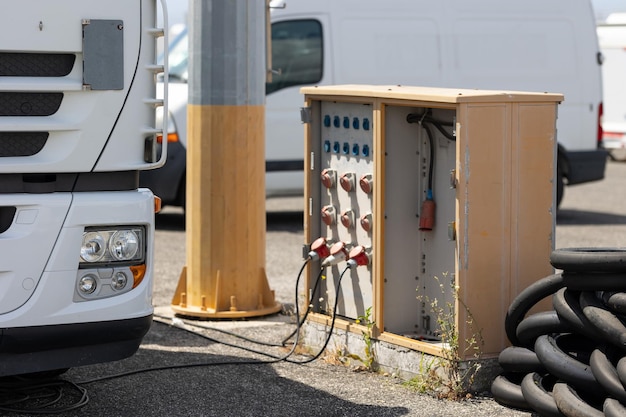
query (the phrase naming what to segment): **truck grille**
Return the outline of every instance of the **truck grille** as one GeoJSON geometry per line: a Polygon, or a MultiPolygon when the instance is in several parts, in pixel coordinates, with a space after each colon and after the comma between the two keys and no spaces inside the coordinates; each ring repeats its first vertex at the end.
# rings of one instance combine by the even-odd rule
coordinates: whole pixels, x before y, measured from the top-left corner
{"type": "MultiPolygon", "coordinates": [[[[9,77],[62,77],[68,75],[73,69],[76,59],[76,54],[60,53],[26,53],[0,52],[0,76],[9,77]]],[[[49,116],[55,114],[59,109],[64,96],[62,92],[25,92],[3,91],[0,95],[0,117],[31,116],[49,116]]],[[[0,133],[0,158],[17,157],[27,157],[35,155],[43,149],[49,137],[49,132],[21,131],[5,131],[0,133]]]]}
{"type": "Polygon", "coordinates": [[[6,53],[0,53],[0,76],[42,77],[62,77],[68,75],[73,68],[76,57],[74,54],[60,53],[56,54],[34,53],[6,53]]]}
{"type": "Polygon", "coordinates": [[[49,136],[49,132],[0,132],[0,157],[18,157],[31,156],[37,154],[44,146],[49,136]]]}
{"type": "Polygon", "coordinates": [[[0,92],[0,116],[49,116],[57,112],[61,104],[63,97],[63,93],[34,93],[12,92],[0,92]]]}

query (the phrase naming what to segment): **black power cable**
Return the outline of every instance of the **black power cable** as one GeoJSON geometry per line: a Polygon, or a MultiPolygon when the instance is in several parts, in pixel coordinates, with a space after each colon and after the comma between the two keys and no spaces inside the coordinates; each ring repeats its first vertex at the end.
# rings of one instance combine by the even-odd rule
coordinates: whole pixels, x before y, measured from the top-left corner
{"type": "Polygon", "coordinates": [[[446,138],[451,141],[455,141],[456,137],[451,133],[446,130],[443,126],[454,127],[452,122],[436,119],[431,115],[431,111],[430,109],[421,114],[413,113],[408,114],[406,119],[408,123],[416,123],[420,124],[427,123],[431,124],[446,138]]]}
{"type": "MultiPolygon", "coordinates": [[[[309,303],[306,312],[300,320],[297,291],[302,272],[312,258],[308,257],[299,272],[296,282],[296,314],[297,319],[296,329],[279,344],[272,344],[248,338],[222,329],[201,327],[205,329],[214,330],[257,344],[279,347],[283,346],[295,335],[296,337],[289,352],[285,355],[279,356],[218,340],[186,328],[181,328],[207,340],[271,358],[270,360],[260,360],[256,359],[183,364],[140,369],[96,378],[75,383],[61,379],[51,379],[36,380],[17,376],[0,378],[0,411],[18,413],[41,414],[54,414],[65,413],[82,407],[88,403],[89,399],[86,389],[81,386],[93,383],[150,372],[177,369],[233,365],[260,365],[284,362],[302,365],[315,361],[323,354],[333,334],[341,281],[344,275],[351,267],[356,267],[356,262],[349,263],[339,278],[336,291],[336,301],[333,311],[333,317],[328,335],[323,346],[317,354],[308,359],[300,361],[290,359],[298,345],[301,327],[312,308],[313,299],[309,303]],[[73,399],[67,399],[69,391],[73,391],[73,399]]],[[[311,296],[315,296],[324,269],[320,268],[311,296]]],[[[155,322],[168,324],[161,318],[155,322]]]]}
{"type": "MultiPolygon", "coordinates": [[[[183,329],[212,342],[221,344],[271,358],[270,360],[247,360],[207,362],[173,365],[140,369],[97,378],[79,382],[82,385],[144,373],[176,369],[184,369],[198,367],[223,366],[230,365],[263,365],[281,362],[285,362],[302,365],[315,361],[323,354],[333,334],[336,318],[341,280],[347,271],[356,266],[356,263],[349,260],[348,265],[341,274],[338,280],[335,298],[336,301],[333,310],[333,316],[328,334],[324,344],[317,354],[305,360],[300,361],[289,359],[296,350],[298,338],[294,342],[291,350],[285,356],[276,356],[269,353],[255,350],[245,347],[220,341],[188,329],[182,328],[183,329]]],[[[295,335],[298,337],[299,331],[295,335]]]]}
{"type": "MultiPolygon", "coordinates": [[[[321,281],[324,268],[320,268],[320,270],[315,281],[314,287],[311,292],[311,298],[307,306],[307,310],[292,333],[287,336],[283,339],[282,344],[285,345],[300,329],[306,320],[313,306],[313,299],[316,295],[319,284],[321,281]]],[[[299,309],[297,301],[297,290],[298,286],[296,284],[296,292],[295,296],[296,304],[296,318],[299,317],[299,309]]]]}
{"type": "Polygon", "coordinates": [[[455,141],[456,139],[454,135],[446,131],[442,126],[452,126],[452,122],[447,122],[433,118],[431,109],[427,109],[421,114],[415,113],[411,113],[407,115],[406,119],[408,123],[418,123],[426,132],[429,145],[429,151],[428,182],[427,186],[426,199],[423,204],[421,213],[424,217],[420,221],[420,230],[431,230],[434,222],[433,180],[435,161],[435,139],[432,131],[430,127],[432,125],[450,141],[455,141]]]}
{"type": "MultiPolygon", "coordinates": [[[[299,283],[304,269],[312,258],[308,257],[305,261],[300,269],[296,280],[295,291],[295,315],[298,320],[293,331],[282,340],[280,344],[253,339],[247,337],[233,332],[218,328],[207,326],[199,326],[193,325],[202,329],[221,333],[249,342],[260,345],[275,347],[280,347],[285,346],[289,339],[290,339],[297,333],[308,316],[311,309],[312,299],[309,301],[307,310],[303,317],[299,319],[300,314],[299,312],[298,293],[299,283]]],[[[313,288],[312,294],[315,294],[319,285],[323,271],[323,269],[320,269],[313,288]]],[[[162,320],[161,323],[167,324],[171,324],[174,322],[169,317],[163,316],[155,315],[156,318],[162,320]]],[[[191,324],[183,320],[180,321],[185,324],[191,324]]]]}
{"type": "Polygon", "coordinates": [[[427,111],[420,115],[413,113],[409,114],[406,119],[408,123],[418,123],[426,131],[428,139],[429,145],[429,159],[428,178],[428,182],[427,189],[429,195],[432,199],[434,163],[435,162],[434,149],[434,138],[432,132],[428,126],[426,120],[430,111],[427,111]]]}
{"type": "MultiPolygon", "coordinates": [[[[330,328],[324,344],[317,354],[306,360],[300,361],[290,359],[296,349],[299,339],[299,331],[306,317],[311,309],[312,299],[302,320],[299,320],[295,331],[284,340],[288,340],[295,334],[297,339],[292,343],[292,348],[289,353],[283,356],[276,356],[266,352],[260,351],[214,339],[205,335],[186,328],[180,328],[207,340],[271,358],[271,360],[267,361],[254,360],[252,361],[234,361],[210,363],[210,365],[216,365],[220,364],[224,365],[243,364],[263,364],[274,363],[283,361],[296,364],[304,364],[312,362],[318,359],[325,350],[332,336],[334,329],[338,304],[341,280],[347,271],[356,266],[356,263],[348,263],[348,265],[341,274],[338,280],[335,296],[335,301],[330,328]]],[[[220,329],[209,328],[202,326],[199,328],[210,330],[216,330],[253,343],[269,345],[267,343],[248,338],[220,329]]],[[[198,364],[186,365],[176,365],[160,368],[150,368],[136,372],[132,370],[130,374],[140,373],[138,372],[166,369],[184,368],[190,366],[202,366],[202,363],[198,364]]],[[[323,270],[319,273],[312,295],[313,298],[323,270]]],[[[101,380],[99,377],[98,379],[80,383],[84,384],[94,382],[101,380]]],[[[114,377],[125,376],[126,373],[113,376],[114,377]]],[[[284,346],[274,344],[270,346],[284,346]]],[[[110,377],[105,378],[110,380],[110,377]]]]}
{"type": "Polygon", "coordinates": [[[434,154],[435,150],[433,133],[427,124],[422,124],[422,126],[426,132],[429,142],[429,158],[428,181],[428,195],[432,200],[433,184],[433,177],[435,161],[435,156],[434,154]]]}
{"type": "MultiPolygon", "coordinates": [[[[305,313],[301,319],[300,316],[298,294],[299,282],[305,267],[311,259],[308,258],[301,267],[296,281],[295,292],[295,315],[298,320],[294,329],[290,334],[283,338],[280,344],[253,339],[233,332],[218,328],[207,326],[199,326],[193,325],[202,329],[218,332],[233,337],[255,344],[273,347],[284,347],[291,338],[298,333],[312,309],[313,299],[317,291],[324,270],[322,267],[317,276],[312,292],[312,296],[305,313]]],[[[155,315],[155,317],[162,320],[161,323],[168,324],[172,324],[174,321],[169,318],[164,316],[155,315]]],[[[180,321],[185,324],[191,324],[183,320],[180,321]]]]}

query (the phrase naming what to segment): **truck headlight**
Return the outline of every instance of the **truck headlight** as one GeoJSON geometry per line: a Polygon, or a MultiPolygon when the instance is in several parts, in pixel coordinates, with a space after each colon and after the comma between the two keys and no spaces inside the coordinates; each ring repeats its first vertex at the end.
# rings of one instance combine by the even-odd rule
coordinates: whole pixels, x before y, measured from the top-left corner
{"type": "Polygon", "coordinates": [[[78,284],[78,288],[82,294],[92,294],[96,290],[97,286],[97,279],[93,274],[89,274],[84,276],[80,279],[78,284]]]}
{"type": "Polygon", "coordinates": [[[113,234],[110,239],[110,251],[113,258],[118,261],[123,261],[132,260],[137,254],[139,250],[139,237],[135,230],[120,230],[113,234]]]}
{"type": "Polygon", "coordinates": [[[145,244],[145,231],[143,227],[137,226],[127,226],[115,228],[91,228],[84,230],[80,253],[80,261],[81,267],[87,267],[96,264],[115,264],[119,263],[134,264],[144,262],[145,244]]]}
{"type": "Polygon", "coordinates": [[[113,276],[111,282],[111,287],[115,290],[121,290],[125,288],[127,284],[128,280],[128,279],[127,275],[123,272],[119,271],[121,272],[116,272],[113,276]]]}
{"type": "Polygon", "coordinates": [[[77,272],[73,301],[82,302],[101,299],[120,295],[132,290],[141,284],[146,274],[146,230],[144,226],[130,225],[123,226],[99,226],[85,228],[82,237],[79,260],[79,268],[77,272]]]}
{"type": "Polygon", "coordinates": [[[80,253],[81,259],[87,262],[97,262],[102,259],[105,253],[106,247],[106,241],[104,236],[96,232],[88,232],[83,234],[83,240],[80,253]]]}

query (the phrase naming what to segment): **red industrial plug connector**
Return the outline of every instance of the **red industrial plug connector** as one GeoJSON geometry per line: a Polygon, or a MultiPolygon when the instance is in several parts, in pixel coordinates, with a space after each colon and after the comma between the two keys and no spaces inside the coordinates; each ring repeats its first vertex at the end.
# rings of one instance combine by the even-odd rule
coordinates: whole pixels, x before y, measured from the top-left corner
{"type": "Polygon", "coordinates": [[[370,265],[370,257],[366,250],[364,246],[358,245],[351,249],[349,253],[349,259],[355,262],[357,267],[358,266],[370,265]]]}
{"type": "Polygon", "coordinates": [[[348,252],[346,248],[346,243],[339,241],[334,244],[330,249],[330,255],[323,261],[322,266],[334,265],[342,261],[348,257],[348,252]]]}
{"type": "Polygon", "coordinates": [[[310,251],[308,255],[312,260],[324,259],[330,255],[330,250],[326,238],[320,237],[313,242],[310,247],[310,251]]]}
{"type": "Polygon", "coordinates": [[[435,215],[435,210],[436,206],[432,196],[432,190],[428,190],[427,197],[424,201],[421,208],[419,226],[419,230],[428,231],[432,230],[434,225],[435,215]]]}

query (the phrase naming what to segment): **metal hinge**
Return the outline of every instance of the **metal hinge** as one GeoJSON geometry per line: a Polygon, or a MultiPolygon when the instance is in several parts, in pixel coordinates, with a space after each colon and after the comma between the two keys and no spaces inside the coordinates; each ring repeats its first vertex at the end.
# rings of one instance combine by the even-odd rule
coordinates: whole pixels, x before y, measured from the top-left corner
{"type": "Polygon", "coordinates": [[[303,107],[300,109],[301,121],[301,122],[307,124],[307,123],[311,123],[311,108],[309,107],[303,107]]]}

